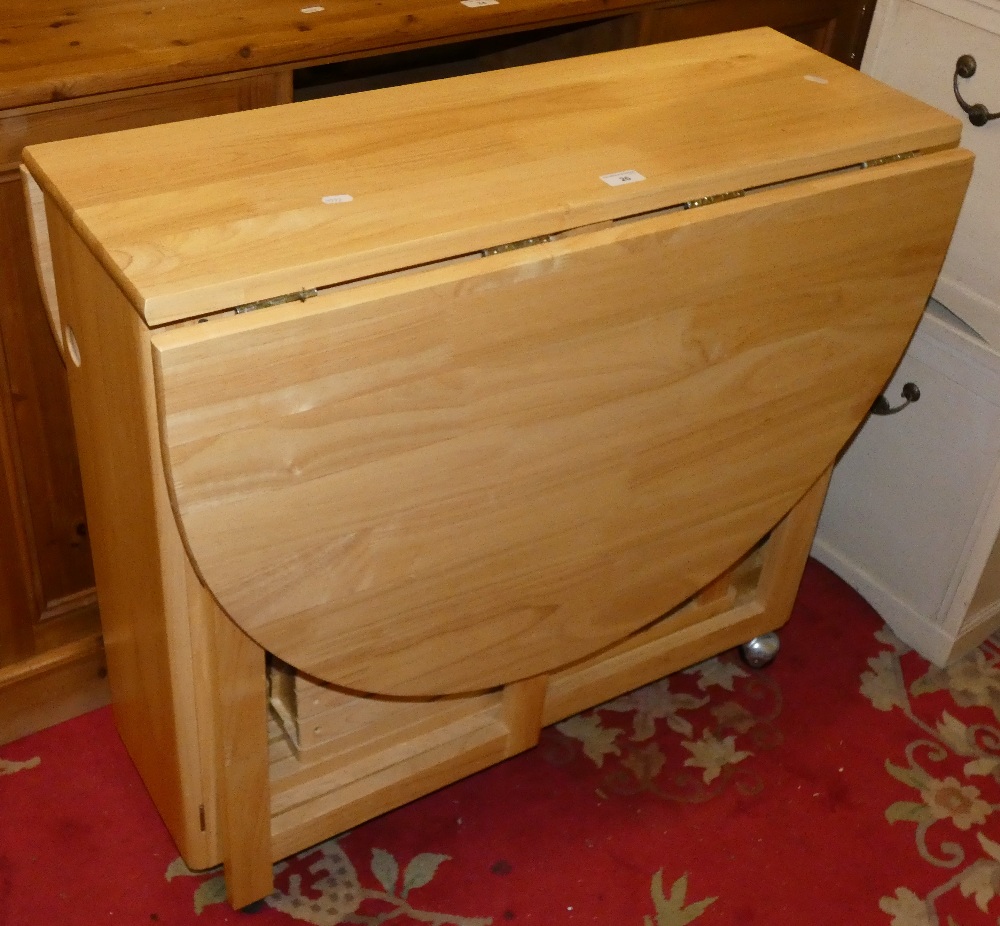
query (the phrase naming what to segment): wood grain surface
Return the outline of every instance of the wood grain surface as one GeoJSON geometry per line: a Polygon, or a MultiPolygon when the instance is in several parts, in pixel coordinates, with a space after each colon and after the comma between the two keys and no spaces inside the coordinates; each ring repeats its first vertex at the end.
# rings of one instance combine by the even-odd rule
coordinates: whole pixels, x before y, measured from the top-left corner
{"type": "Polygon", "coordinates": [[[45,195],[61,324],[76,331],[70,376],[107,625],[112,688],[123,734],[186,860],[197,868],[223,860],[237,906],[270,890],[268,863],[531,745],[541,725],[781,625],[786,620],[835,456],[867,412],[910,337],[944,255],[972,167],[955,122],[766,30],[478,77],[29,149],[26,163],[45,195]],[[264,651],[348,693],[491,704],[374,738],[273,756],[264,732],[264,651]],[[313,285],[321,291],[311,300],[235,313],[237,304],[313,285]],[[481,254],[479,249],[537,235],[552,236],[522,249],[481,254]],[[613,187],[601,175],[632,168],[646,179],[613,187]],[[739,189],[746,195],[685,209],[686,201],[739,189]],[[239,813],[244,794],[269,795],[265,800],[239,813]]]}
{"type": "Polygon", "coordinates": [[[177,846],[192,868],[210,867],[219,861],[212,786],[215,774],[209,762],[215,751],[214,730],[205,723],[214,694],[206,679],[213,677],[204,663],[210,653],[205,626],[217,607],[194,574],[177,531],[158,452],[155,397],[153,393],[149,332],[59,212],[48,208],[48,223],[63,325],[72,331],[80,361],[67,364],[74,423],[81,450],[81,471],[93,536],[92,544],[110,686],[118,730],[177,846]],[[199,805],[207,807],[207,824],[200,820],[199,805]]]}
{"type": "Polygon", "coordinates": [[[909,150],[958,144],[960,123],[771,30],[761,29],[385,90],[28,148],[24,157],[37,181],[54,198],[151,326],[277,295],[337,283],[715,194],[791,179],[909,150]],[[617,187],[601,182],[602,175],[636,170],[647,179],[617,187]],[[324,197],[353,196],[350,202],[324,203],[324,197]]]}
{"type": "Polygon", "coordinates": [[[0,170],[17,170],[23,147],[70,138],[78,138],[192,118],[202,118],[226,113],[291,102],[291,78],[290,74],[269,74],[176,83],[160,87],[106,94],[99,97],[0,111],[0,170]]]}
{"type": "MultiPolygon", "coordinates": [[[[33,600],[25,613],[38,615],[54,613],[66,597],[94,585],[85,521],[84,501],[72,445],[63,435],[73,435],[73,425],[67,401],[62,361],[52,337],[36,281],[23,187],[17,175],[0,174],[0,227],[10,234],[0,238],[0,337],[6,358],[6,375],[2,382],[10,390],[16,451],[7,459],[23,487],[23,510],[28,516],[29,543],[22,553],[30,558],[33,600]]],[[[5,549],[6,558],[14,559],[13,549],[5,549]]],[[[17,537],[16,531],[4,536],[10,541],[17,537]]]]}
{"type": "Polygon", "coordinates": [[[326,294],[316,300],[154,333],[152,340],[167,478],[194,566],[230,615],[267,650],[312,675],[347,687],[392,694],[421,695],[483,688],[548,671],[607,646],[671,609],[723,571],[774,525],[832,462],[891,371],[917,322],[949,239],[972,164],[967,152],[953,150],[862,170],[841,172],[698,209],[669,212],[505,254],[451,264],[326,294]]]}
{"type": "Polygon", "coordinates": [[[134,87],[308,61],[374,53],[479,34],[486,35],[534,25],[585,19],[643,5],[630,0],[509,0],[482,8],[469,8],[454,0],[339,0],[335,3],[220,0],[193,4],[188,0],[157,0],[156,4],[133,0],[89,0],[69,6],[56,0],[6,0],[0,25],[3,66],[0,70],[0,108],[44,103],[134,87]]]}

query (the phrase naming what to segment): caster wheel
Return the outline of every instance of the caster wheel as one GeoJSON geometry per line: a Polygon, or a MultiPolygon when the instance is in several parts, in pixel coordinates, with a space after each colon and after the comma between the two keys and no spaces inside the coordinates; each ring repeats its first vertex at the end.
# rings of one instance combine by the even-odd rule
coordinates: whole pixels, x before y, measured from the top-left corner
{"type": "Polygon", "coordinates": [[[771,632],[756,637],[741,646],[741,653],[745,661],[753,668],[761,668],[769,664],[776,656],[780,647],[780,641],[776,633],[771,632]]]}

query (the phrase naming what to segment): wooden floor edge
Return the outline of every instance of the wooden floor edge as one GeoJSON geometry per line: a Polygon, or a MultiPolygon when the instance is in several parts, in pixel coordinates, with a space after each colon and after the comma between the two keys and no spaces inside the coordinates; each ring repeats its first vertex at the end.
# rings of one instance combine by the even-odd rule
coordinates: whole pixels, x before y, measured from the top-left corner
{"type": "Polygon", "coordinates": [[[95,633],[79,640],[56,647],[14,664],[0,669],[0,744],[5,744],[110,703],[110,693],[106,677],[105,656],[101,634],[95,633]]]}

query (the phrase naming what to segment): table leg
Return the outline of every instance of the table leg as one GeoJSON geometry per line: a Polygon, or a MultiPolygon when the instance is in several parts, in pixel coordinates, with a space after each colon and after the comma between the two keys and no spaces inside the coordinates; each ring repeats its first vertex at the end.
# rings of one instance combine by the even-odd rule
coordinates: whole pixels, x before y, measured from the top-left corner
{"type": "Polygon", "coordinates": [[[268,750],[265,652],[217,607],[214,611],[214,701],[217,736],[217,762],[219,819],[228,900],[234,908],[242,908],[273,892],[270,794],[268,750]]]}

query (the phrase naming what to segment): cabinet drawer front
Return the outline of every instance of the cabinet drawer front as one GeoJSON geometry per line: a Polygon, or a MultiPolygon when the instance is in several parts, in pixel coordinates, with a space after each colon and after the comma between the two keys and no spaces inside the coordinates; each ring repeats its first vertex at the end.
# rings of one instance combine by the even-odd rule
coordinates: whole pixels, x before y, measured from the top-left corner
{"type": "Polygon", "coordinates": [[[153,341],[164,454],[179,522],[195,566],[229,615],[266,648],[307,673],[352,688],[409,696],[481,689],[555,668],[622,639],[680,603],[733,563],[776,523],[829,465],[890,373],[916,323],[950,234],[970,166],[966,153],[954,151],[782,187],[699,209],[674,211],[488,258],[471,259],[328,293],[305,304],[266,309],[155,333],[153,341]]]}
{"type": "Polygon", "coordinates": [[[978,63],[974,77],[959,80],[959,90],[968,103],[982,102],[992,111],[1000,110],[1000,10],[961,0],[890,0],[878,4],[863,67],[864,71],[963,120],[962,144],[976,155],[976,169],[934,296],[995,347],[1000,347],[1000,264],[996,259],[996,243],[1000,230],[997,205],[1000,200],[1000,121],[977,128],[969,123],[954,95],[953,84],[956,62],[961,55],[972,54],[978,63]]]}
{"type": "Polygon", "coordinates": [[[0,171],[17,168],[22,149],[28,145],[232,112],[290,101],[290,76],[278,73],[228,80],[207,81],[178,87],[143,92],[111,94],[86,101],[30,107],[0,113],[0,171]]]}
{"type": "Polygon", "coordinates": [[[1000,409],[996,401],[997,373],[991,373],[992,390],[983,391],[969,372],[974,365],[956,360],[956,355],[939,344],[932,327],[922,326],[885,392],[893,405],[898,404],[904,384],[911,381],[920,388],[920,399],[899,414],[886,417],[872,416],[837,465],[819,529],[824,544],[856,564],[905,610],[944,627],[955,588],[966,566],[977,523],[1000,457],[1000,409]]]}

